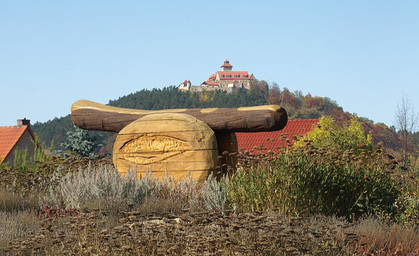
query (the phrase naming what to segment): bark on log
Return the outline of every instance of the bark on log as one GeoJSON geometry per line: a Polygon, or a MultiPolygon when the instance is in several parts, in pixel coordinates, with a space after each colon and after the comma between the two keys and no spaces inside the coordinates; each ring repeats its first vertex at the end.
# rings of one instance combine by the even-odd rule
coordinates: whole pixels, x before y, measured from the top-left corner
{"type": "Polygon", "coordinates": [[[145,176],[147,169],[151,168],[153,177],[164,177],[167,171],[168,175],[178,180],[185,177],[190,172],[192,178],[202,182],[206,180],[210,172],[216,170],[218,151],[216,138],[213,130],[206,124],[192,116],[186,114],[172,113],[166,113],[164,114],[152,114],[141,118],[131,123],[120,131],[115,141],[113,153],[113,161],[118,170],[121,174],[125,174],[128,169],[136,168],[138,177],[145,176]]]}
{"type": "Polygon", "coordinates": [[[191,115],[204,122],[215,131],[250,132],[282,130],[287,123],[287,115],[286,110],[276,105],[270,105],[250,107],[232,108],[217,108],[195,109],[184,109],[148,110],[129,109],[109,106],[86,100],[79,100],[72,105],[72,109],[71,119],[74,124],[82,129],[118,132],[132,122],[146,115],[164,113],[181,113],[191,115]]]}

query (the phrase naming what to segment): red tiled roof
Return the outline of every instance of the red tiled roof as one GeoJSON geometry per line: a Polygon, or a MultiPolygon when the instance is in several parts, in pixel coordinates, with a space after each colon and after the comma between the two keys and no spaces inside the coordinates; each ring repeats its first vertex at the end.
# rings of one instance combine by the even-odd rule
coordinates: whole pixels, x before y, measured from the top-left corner
{"type": "Polygon", "coordinates": [[[261,152],[265,153],[270,150],[274,152],[278,152],[282,148],[287,147],[287,138],[292,144],[293,140],[292,136],[298,136],[303,135],[307,133],[313,129],[317,123],[318,123],[319,119],[297,119],[293,120],[289,120],[285,128],[279,131],[265,132],[235,132],[239,151],[251,151],[252,153],[256,153],[261,152]],[[282,136],[285,139],[281,139],[281,134],[282,136]]]}
{"type": "Polygon", "coordinates": [[[9,154],[17,143],[28,127],[27,125],[24,125],[20,126],[8,126],[0,127],[0,163],[4,161],[4,160],[9,154]]]}
{"type": "Polygon", "coordinates": [[[208,80],[204,82],[205,84],[210,85],[215,85],[213,86],[217,85],[216,86],[220,85],[216,82],[211,80],[208,80]]]}
{"type": "Polygon", "coordinates": [[[217,74],[220,80],[239,80],[237,79],[244,80],[249,80],[251,76],[249,74],[247,71],[218,71],[217,74]]]}
{"type": "Polygon", "coordinates": [[[217,81],[216,83],[215,81],[216,77],[216,73],[215,73],[211,75],[210,76],[208,79],[209,80],[204,81],[205,84],[210,85],[218,85],[217,81]]]}
{"type": "Polygon", "coordinates": [[[220,67],[232,67],[232,66],[227,59],[223,62],[225,63],[220,67]]]}

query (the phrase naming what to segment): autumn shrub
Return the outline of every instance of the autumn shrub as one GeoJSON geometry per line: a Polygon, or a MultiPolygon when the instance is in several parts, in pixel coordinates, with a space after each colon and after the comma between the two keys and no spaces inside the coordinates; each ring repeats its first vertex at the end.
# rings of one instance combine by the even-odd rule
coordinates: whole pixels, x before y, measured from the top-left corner
{"type": "Polygon", "coordinates": [[[357,149],[357,151],[349,150],[318,149],[309,145],[282,154],[278,154],[275,160],[267,161],[249,169],[240,169],[230,178],[227,189],[227,199],[229,204],[244,211],[259,211],[274,210],[286,213],[299,215],[304,214],[320,214],[350,217],[354,214],[357,216],[384,212],[391,215],[396,213],[395,203],[399,193],[399,189],[388,173],[388,167],[381,163],[380,158],[383,157],[380,148],[375,151],[357,149]]]}
{"type": "Polygon", "coordinates": [[[399,209],[400,213],[398,217],[399,221],[407,224],[411,224],[419,228],[419,170],[410,170],[406,171],[400,170],[395,172],[394,176],[397,181],[400,185],[401,189],[401,193],[397,201],[397,206],[399,209]]]}
{"type": "Polygon", "coordinates": [[[318,125],[302,137],[304,138],[295,142],[293,146],[298,148],[306,145],[308,140],[312,146],[319,149],[322,148],[331,148],[339,150],[351,150],[357,153],[363,149],[361,148],[373,149],[372,137],[371,134],[366,134],[362,125],[357,116],[353,116],[350,121],[342,126],[338,125],[332,117],[324,116],[319,119],[318,125]]]}

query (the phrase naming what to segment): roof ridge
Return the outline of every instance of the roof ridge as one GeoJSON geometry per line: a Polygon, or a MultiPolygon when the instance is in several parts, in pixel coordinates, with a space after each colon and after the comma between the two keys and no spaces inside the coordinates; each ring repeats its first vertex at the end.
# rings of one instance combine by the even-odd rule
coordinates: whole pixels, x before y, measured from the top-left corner
{"type": "Polygon", "coordinates": [[[0,126],[0,128],[19,128],[26,127],[29,125],[23,125],[17,126],[19,125],[15,125],[13,126],[0,126]]]}

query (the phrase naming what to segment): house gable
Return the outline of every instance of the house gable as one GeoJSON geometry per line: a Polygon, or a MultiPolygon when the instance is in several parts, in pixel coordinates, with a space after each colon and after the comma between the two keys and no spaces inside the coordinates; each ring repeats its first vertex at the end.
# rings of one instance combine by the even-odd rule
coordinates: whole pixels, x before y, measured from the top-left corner
{"type": "Polygon", "coordinates": [[[14,151],[19,148],[19,149],[23,149],[27,148],[29,157],[34,154],[35,145],[33,141],[35,137],[29,125],[19,125],[17,126],[10,126],[0,127],[0,163],[4,163],[13,164],[14,160],[14,151]]]}

